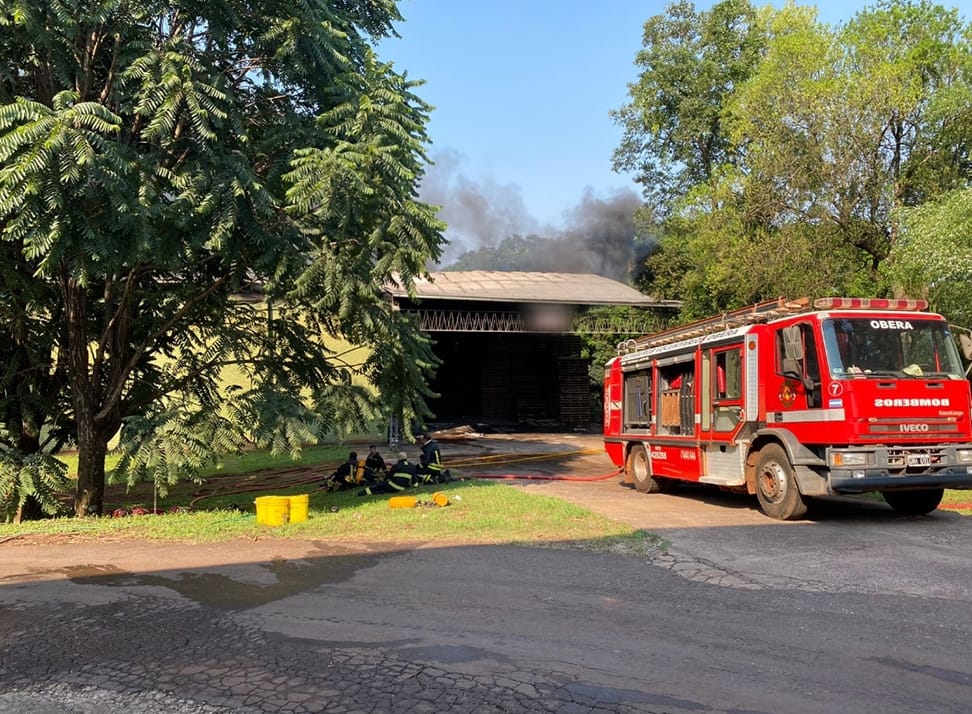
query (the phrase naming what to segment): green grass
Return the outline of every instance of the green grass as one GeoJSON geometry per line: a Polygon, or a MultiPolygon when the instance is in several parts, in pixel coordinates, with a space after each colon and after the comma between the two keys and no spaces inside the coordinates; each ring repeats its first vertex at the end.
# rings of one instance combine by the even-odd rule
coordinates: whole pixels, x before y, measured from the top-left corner
{"type": "Polygon", "coordinates": [[[953,511],[966,515],[972,515],[972,490],[946,490],[943,499],[941,507],[953,511]]]}
{"type": "MultiPolygon", "coordinates": [[[[309,484],[260,492],[220,496],[211,510],[119,517],[50,519],[17,525],[0,525],[0,542],[14,538],[64,540],[123,540],[132,539],[187,542],[208,542],[240,538],[291,538],[375,544],[430,542],[445,544],[511,543],[592,549],[642,554],[663,546],[659,539],[555,498],[527,493],[515,486],[475,481],[461,481],[436,488],[450,498],[449,506],[420,506],[413,508],[390,508],[388,496],[359,497],[350,492],[326,493],[309,484]],[[272,527],[256,522],[253,497],[274,494],[310,493],[309,518],[304,522],[272,527]],[[228,509],[219,505],[234,497],[245,510],[228,509]]],[[[409,494],[431,503],[433,487],[424,487],[409,494]]]]}

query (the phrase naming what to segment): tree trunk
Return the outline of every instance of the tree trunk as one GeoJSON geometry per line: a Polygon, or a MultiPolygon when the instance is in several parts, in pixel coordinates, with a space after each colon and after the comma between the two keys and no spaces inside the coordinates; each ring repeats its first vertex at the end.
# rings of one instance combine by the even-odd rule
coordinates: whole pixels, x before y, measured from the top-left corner
{"type": "Polygon", "coordinates": [[[107,453],[109,437],[104,435],[105,430],[97,428],[87,420],[78,420],[78,452],[79,456],[77,485],[74,508],[76,516],[101,515],[103,511],[103,504],[105,485],[105,458],[107,453]]]}
{"type": "Polygon", "coordinates": [[[105,459],[108,441],[113,432],[106,427],[104,416],[98,417],[99,410],[105,412],[103,404],[105,389],[103,383],[102,362],[103,350],[96,351],[93,356],[89,350],[92,343],[88,318],[88,296],[83,286],[73,277],[65,264],[62,268],[61,288],[65,306],[64,312],[68,376],[73,393],[79,459],[78,466],[78,478],[74,506],[75,516],[102,515],[105,480],[105,459]]]}

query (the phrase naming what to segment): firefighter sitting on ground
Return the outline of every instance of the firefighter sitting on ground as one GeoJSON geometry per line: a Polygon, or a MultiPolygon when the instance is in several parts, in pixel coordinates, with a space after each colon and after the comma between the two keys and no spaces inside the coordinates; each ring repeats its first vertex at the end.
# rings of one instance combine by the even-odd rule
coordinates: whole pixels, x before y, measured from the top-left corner
{"type": "Polygon", "coordinates": [[[383,475],[387,468],[385,462],[376,445],[373,444],[369,446],[369,452],[364,464],[365,469],[364,474],[365,480],[370,484],[375,482],[383,475]]]}
{"type": "Polygon", "coordinates": [[[334,491],[352,488],[358,484],[358,478],[359,464],[356,452],[350,452],[346,461],[339,465],[335,471],[331,474],[322,482],[320,487],[327,491],[334,491]]]}
{"type": "Polygon", "coordinates": [[[449,469],[443,469],[440,449],[436,441],[432,439],[430,433],[423,433],[419,435],[421,443],[420,461],[417,473],[419,483],[434,484],[447,483],[452,481],[449,469]]]}
{"type": "Polygon", "coordinates": [[[374,483],[359,491],[358,496],[370,495],[384,493],[397,493],[411,488],[416,474],[416,466],[408,461],[407,454],[403,451],[398,453],[399,459],[388,471],[386,475],[380,478],[374,483]]]}

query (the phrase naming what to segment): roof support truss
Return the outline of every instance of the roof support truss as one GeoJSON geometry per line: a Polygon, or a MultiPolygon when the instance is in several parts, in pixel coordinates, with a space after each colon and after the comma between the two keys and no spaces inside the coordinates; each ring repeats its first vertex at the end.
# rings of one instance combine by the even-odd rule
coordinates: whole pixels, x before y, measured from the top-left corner
{"type": "Polygon", "coordinates": [[[430,310],[409,310],[404,312],[414,317],[423,332],[482,332],[505,333],[622,334],[643,335],[657,328],[657,316],[647,312],[641,317],[613,317],[593,316],[581,313],[573,316],[562,328],[545,328],[532,325],[530,320],[522,312],[430,310]]]}

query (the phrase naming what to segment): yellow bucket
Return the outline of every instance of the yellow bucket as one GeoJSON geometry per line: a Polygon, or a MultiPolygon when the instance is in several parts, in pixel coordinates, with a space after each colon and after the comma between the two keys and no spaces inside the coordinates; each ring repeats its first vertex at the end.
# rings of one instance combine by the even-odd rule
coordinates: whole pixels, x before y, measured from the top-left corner
{"type": "Polygon", "coordinates": [[[433,502],[438,506],[443,507],[449,505],[449,500],[446,494],[442,492],[435,492],[432,497],[433,502]]]}
{"type": "Polygon", "coordinates": [[[290,502],[288,497],[284,496],[263,496],[255,499],[257,524],[272,526],[280,526],[286,524],[289,519],[290,502]]]}
{"type": "Polygon", "coordinates": [[[392,508],[411,508],[416,506],[418,499],[412,496],[397,496],[389,499],[389,506],[392,508]]]}
{"type": "Polygon", "coordinates": [[[309,501],[309,494],[288,495],[289,505],[289,523],[295,523],[303,522],[308,519],[309,501]]]}

